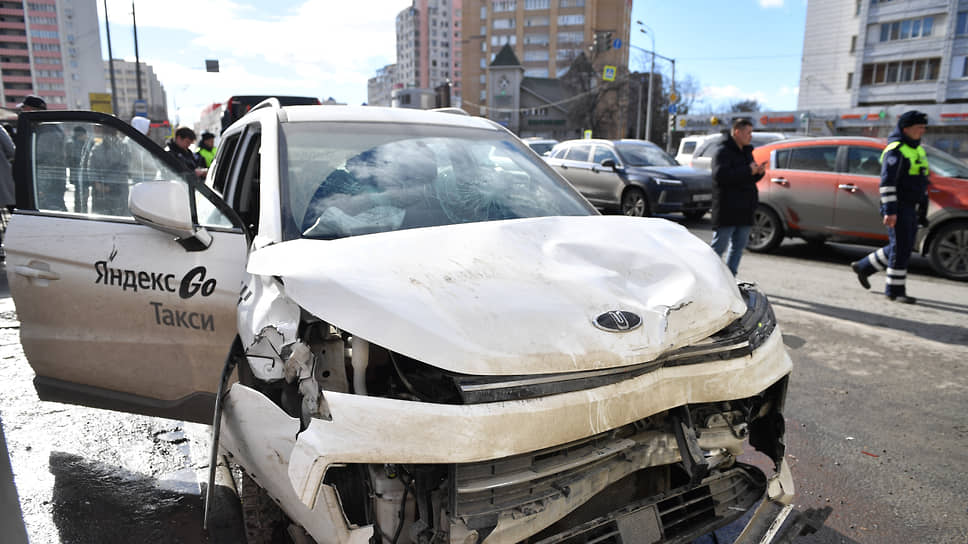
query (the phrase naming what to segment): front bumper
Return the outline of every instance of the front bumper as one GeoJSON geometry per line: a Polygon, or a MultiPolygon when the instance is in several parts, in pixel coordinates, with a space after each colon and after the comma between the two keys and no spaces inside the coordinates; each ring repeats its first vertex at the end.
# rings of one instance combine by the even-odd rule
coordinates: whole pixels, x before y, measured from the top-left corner
{"type": "MultiPolygon", "coordinates": [[[[664,367],[631,379],[600,387],[538,398],[470,405],[445,405],[325,392],[332,420],[314,419],[301,434],[298,423],[256,391],[236,384],[226,398],[223,422],[223,444],[239,463],[283,505],[284,510],[318,540],[330,542],[365,542],[373,532],[372,526],[355,527],[345,519],[336,489],[324,483],[328,468],[351,464],[407,464],[452,465],[481,463],[521,455],[583,440],[681,406],[741,399],[761,394],[789,374],[793,364],[784,349],[778,327],[752,353],[735,358],[664,367]]],[[[553,509],[504,516],[485,542],[515,542],[559,519],[616,480],[636,468],[676,463],[681,459],[675,437],[657,438],[635,462],[615,462],[615,472],[588,478],[571,490],[572,501],[557,501],[553,509]]],[[[703,448],[716,447],[735,448],[735,436],[715,445],[713,436],[703,436],[698,444],[703,448]]],[[[632,456],[629,446],[617,455],[632,456]]]]}

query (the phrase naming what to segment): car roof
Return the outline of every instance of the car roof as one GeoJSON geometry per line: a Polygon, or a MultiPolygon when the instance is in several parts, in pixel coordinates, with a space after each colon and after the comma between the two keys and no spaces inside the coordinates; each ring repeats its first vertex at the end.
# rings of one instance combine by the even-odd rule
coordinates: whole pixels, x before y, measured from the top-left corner
{"type": "Polygon", "coordinates": [[[793,147],[804,144],[815,144],[866,143],[883,145],[886,140],[877,138],[854,136],[822,136],[818,137],[804,137],[776,140],[757,147],[757,149],[768,147],[793,147]]]}
{"type": "Polygon", "coordinates": [[[499,131],[503,130],[500,126],[485,118],[406,108],[396,108],[369,106],[353,106],[328,105],[324,106],[286,106],[278,109],[281,122],[344,122],[417,124],[472,128],[499,131]]]}
{"type": "Polygon", "coordinates": [[[655,144],[646,140],[630,139],[607,140],[605,139],[574,139],[570,140],[566,140],[559,143],[561,145],[598,144],[612,144],[612,145],[621,143],[626,144],[633,144],[659,147],[655,144]]]}

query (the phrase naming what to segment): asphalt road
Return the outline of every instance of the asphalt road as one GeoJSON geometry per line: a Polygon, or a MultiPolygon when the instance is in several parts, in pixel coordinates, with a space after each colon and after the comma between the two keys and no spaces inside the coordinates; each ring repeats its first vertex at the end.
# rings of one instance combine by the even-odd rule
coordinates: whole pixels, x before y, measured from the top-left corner
{"type": "MultiPolygon", "coordinates": [[[[820,533],[799,539],[798,543],[925,544],[968,543],[968,439],[968,327],[968,284],[937,278],[922,258],[912,263],[908,291],[920,300],[914,307],[891,302],[879,293],[883,279],[875,277],[872,291],[864,291],[846,265],[869,250],[861,247],[833,244],[819,247],[788,241],[773,255],[745,254],[738,278],[758,283],[771,299],[795,367],[787,402],[787,453],[797,484],[797,509],[832,506],[833,512],[820,533]]],[[[227,499],[212,531],[201,530],[201,485],[207,470],[207,427],[38,401],[31,385],[32,373],[23,359],[10,298],[0,300],[0,411],[27,530],[32,542],[241,542],[237,511],[227,499]]],[[[707,242],[711,237],[707,220],[686,225],[707,242]]],[[[738,529],[735,525],[718,531],[719,542],[731,542],[738,529]]]]}
{"type": "MultiPolygon", "coordinates": [[[[772,255],[745,253],[737,277],[758,283],[770,298],[794,365],[786,408],[788,457],[797,483],[797,509],[830,506],[834,509],[823,530],[797,542],[833,544],[845,543],[886,544],[930,543],[961,544],[968,542],[968,449],[968,284],[936,277],[924,258],[915,258],[909,269],[907,292],[919,300],[914,306],[891,302],[883,294],[883,276],[873,276],[871,291],[862,289],[847,264],[869,252],[870,248],[837,244],[815,246],[788,240],[772,255]]],[[[712,238],[707,221],[689,224],[690,231],[707,241],[712,238]]],[[[731,542],[728,530],[721,542],[731,542]]]]}

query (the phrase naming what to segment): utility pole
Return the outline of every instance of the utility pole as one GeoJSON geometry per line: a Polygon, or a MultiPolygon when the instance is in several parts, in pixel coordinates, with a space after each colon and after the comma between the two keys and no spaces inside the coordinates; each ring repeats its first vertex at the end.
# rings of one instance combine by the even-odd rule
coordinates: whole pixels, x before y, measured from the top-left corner
{"type": "MultiPolygon", "coordinates": [[[[674,129],[676,113],[669,111],[670,121],[668,125],[667,142],[667,152],[672,154],[672,136],[674,129]]],[[[671,88],[671,96],[678,98],[675,85],[675,59],[671,59],[671,73],[672,77],[671,88]]],[[[673,100],[671,105],[677,113],[678,109],[676,103],[679,100],[673,100]]]]}
{"type": "Polygon", "coordinates": [[[638,92],[637,111],[636,124],[635,139],[641,139],[641,128],[642,100],[642,89],[644,85],[644,76],[639,81],[638,92]]]}
{"type": "Polygon", "coordinates": [[[136,62],[136,74],[137,96],[138,101],[143,99],[141,79],[140,60],[139,53],[135,9],[135,5],[132,0],[132,15],[133,25],[134,43],[136,62]]]}
{"type": "Polygon", "coordinates": [[[113,55],[111,45],[110,31],[107,6],[107,0],[104,0],[105,19],[107,40],[109,57],[109,69],[111,88],[113,113],[118,116],[118,111],[116,87],[115,75],[113,63],[113,55]]]}
{"type": "Polygon", "coordinates": [[[651,58],[651,65],[649,77],[649,82],[647,104],[647,116],[645,134],[645,140],[651,141],[651,131],[652,123],[651,125],[653,105],[653,84],[655,64],[654,39],[653,41],[653,48],[651,58]]]}

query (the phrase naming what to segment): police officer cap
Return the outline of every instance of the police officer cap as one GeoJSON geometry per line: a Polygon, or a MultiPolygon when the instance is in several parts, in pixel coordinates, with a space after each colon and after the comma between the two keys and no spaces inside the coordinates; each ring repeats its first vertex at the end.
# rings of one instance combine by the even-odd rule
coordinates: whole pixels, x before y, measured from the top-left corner
{"type": "Polygon", "coordinates": [[[215,136],[214,134],[208,131],[203,131],[200,138],[202,141],[206,140],[210,138],[214,138],[215,136]]]}
{"type": "Polygon", "coordinates": [[[914,110],[903,113],[899,118],[898,125],[901,129],[916,125],[927,124],[927,116],[925,113],[914,110]]]}

